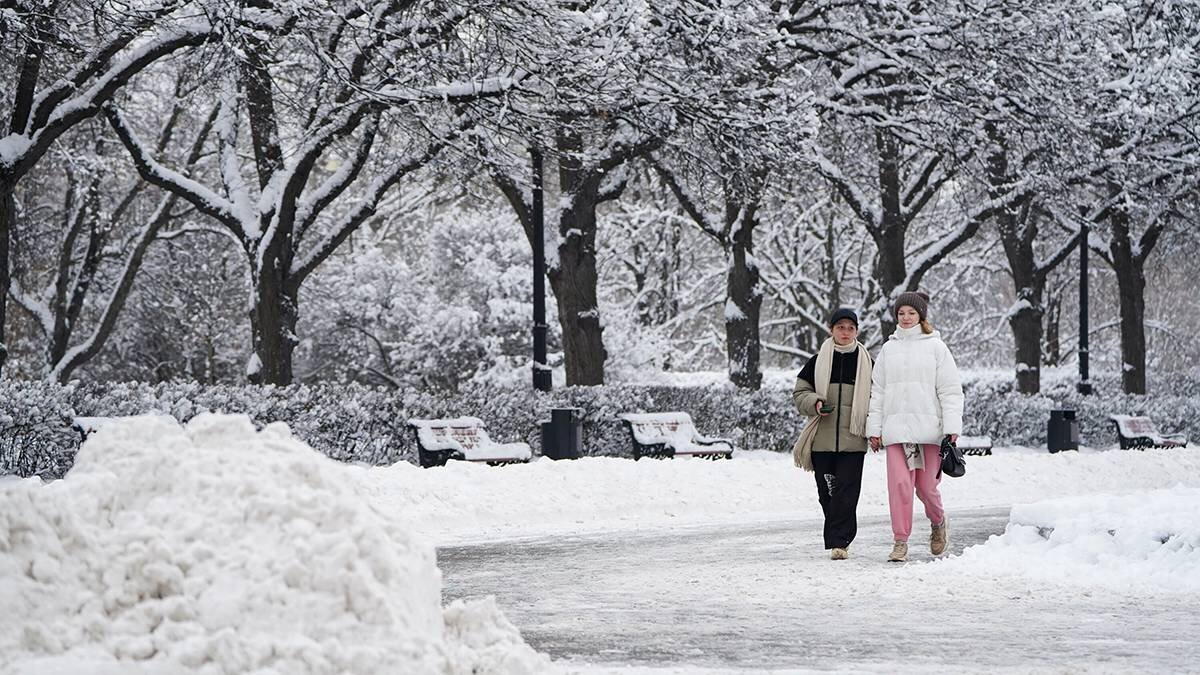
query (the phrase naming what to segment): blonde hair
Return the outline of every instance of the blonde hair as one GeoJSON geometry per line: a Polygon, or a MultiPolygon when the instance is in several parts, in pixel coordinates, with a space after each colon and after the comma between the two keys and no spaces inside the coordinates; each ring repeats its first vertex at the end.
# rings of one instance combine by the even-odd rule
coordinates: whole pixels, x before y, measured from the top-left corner
{"type": "Polygon", "coordinates": [[[923,334],[931,334],[934,332],[934,328],[930,322],[926,319],[921,319],[920,324],[923,334]]]}

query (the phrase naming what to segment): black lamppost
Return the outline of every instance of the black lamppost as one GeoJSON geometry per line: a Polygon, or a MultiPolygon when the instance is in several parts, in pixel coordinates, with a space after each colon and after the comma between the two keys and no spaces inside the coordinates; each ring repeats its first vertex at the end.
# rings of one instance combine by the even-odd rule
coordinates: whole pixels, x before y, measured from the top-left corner
{"type": "Polygon", "coordinates": [[[1077,386],[1077,390],[1080,394],[1087,395],[1092,393],[1093,389],[1089,380],[1088,313],[1088,242],[1090,230],[1090,224],[1085,216],[1081,218],[1080,247],[1079,313],[1079,370],[1080,380],[1077,386]]]}
{"type": "Polygon", "coordinates": [[[543,182],[543,163],[540,149],[532,145],[530,149],[532,164],[532,203],[533,293],[533,341],[534,357],[532,366],[533,372],[533,385],[536,390],[550,391],[552,387],[552,373],[547,363],[547,327],[545,315],[545,266],[544,233],[543,182]]]}

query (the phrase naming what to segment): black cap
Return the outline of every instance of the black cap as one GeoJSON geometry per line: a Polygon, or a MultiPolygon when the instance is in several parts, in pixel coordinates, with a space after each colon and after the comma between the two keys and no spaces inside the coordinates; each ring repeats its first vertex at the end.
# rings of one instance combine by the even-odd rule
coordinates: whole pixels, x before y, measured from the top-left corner
{"type": "Polygon", "coordinates": [[[859,325],[857,314],[852,309],[843,307],[836,309],[831,315],[828,324],[831,328],[839,321],[843,319],[848,319],[852,321],[856,327],[859,325]]]}

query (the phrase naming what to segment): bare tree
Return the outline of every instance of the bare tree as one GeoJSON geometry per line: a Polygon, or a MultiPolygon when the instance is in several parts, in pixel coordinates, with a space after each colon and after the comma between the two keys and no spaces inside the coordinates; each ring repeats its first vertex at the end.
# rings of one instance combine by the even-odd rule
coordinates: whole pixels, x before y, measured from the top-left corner
{"type": "Polygon", "coordinates": [[[877,309],[885,334],[893,330],[893,319],[885,309],[899,292],[917,289],[926,274],[971,238],[988,219],[1028,193],[1026,181],[1019,181],[1000,194],[970,198],[954,190],[968,161],[986,154],[987,142],[976,133],[974,119],[957,114],[959,106],[945,103],[961,90],[954,85],[971,77],[969,56],[955,43],[961,16],[938,7],[912,3],[846,3],[839,0],[790,1],[780,27],[791,46],[824,77],[816,101],[823,124],[811,157],[811,165],[830,183],[874,241],[878,252],[873,275],[879,289],[877,309]],[[909,240],[915,224],[949,196],[957,198],[956,214],[944,209],[940,215],[946,222],[926,222],[926,239],[914,243],[909,240]]]}
{"type": "Polygon", "coordinates": [[[1183,212],[1196,195],[1196,178],[1200,173],[1200,75],[1194,66],[1200,28],[1200,9],[1189,3],[1178,8],[1153,4],[1138,4],[1125,8],[1121,14],[1099,14],[1085,28],[1099,39],[1082,43],[1080,50],[1092,63],[1091,76],[1078,84],[1077,110],[1087,126],[1081,130],[1083,148],[1104,158],[1103,170],[1094,172],[1080,193],[1085,204],[1084,217],[1100,227],[1089,244],[1116,273],[1119,295],[1123,390],[1128,393],[1146,393],[1145,287],[1147,262],[1176,226],[1190,222],[1183,212]]]}
{"type": "Polygon", "coordinates": [[[429,163],[462,127],[447,113],[450,106],[503,92],[520,78],[512,68],[500,63],[497,69],[468,43],[448,50],[460,37],[488,31],[488,4],[462,4],[439,11],[417,11],[411,2],[395,0],[367,11],[354,3],[337,3],[313,14],[276,16],[270,3],[264,3],[232,54],[232,63],[216,85],[220,108],[216,122],[219,187],[212,189],[167,167],[139,139],[136,131],[116,105],[106,106],[106,115],[145,180],[179,197],[222,226],[242,248],[250,270],[253,353],[245,370],[254,383],[290,384],[301,286],[313,271],[374,213],[381,199],[409,173],[429,163]],[[244,155],[253,157],[253,167],[242,167],[244,155]]]}
{"type": "Polygon", "coordinates": [[[0,41],[14,60],[16,81],[6,105],[7,135],[0,139],[0,371],[8,355],[4,337],[11,280],[9,254],[11,239],[19,224],[15,188],[63,134],[91,116],[135,75],[158,61],[181,50],[200,45],[213,37],[212,25],[195,3],[184,0],[167,0],[163,3],[135,9],[102,3],[56,1],[50,2],[13,2],[0,16],[0,41]],[[67,26],[87,26],[92,33],[68,31],[67,26]]]}
{"type": "MultiPolygon", "coordinates": [[[[715,2],[628,3],[621,0],[566,5],[547,19],[554,44],[531,56],[536,74],[527,84],[534,97],[516,101],[523,118],[488,151],[492,176],[530,233],[532,210],[525,163],[523,150],[533,145],[546,152],[557,168],[551,187],[559,197],[550,201],[558,235],[548,274],[557,302],[564,343],[567,380],[569,384],[603,384],[604,378],[603,326],[597,301],[596,237],[599,225],[598,208],[621,197],[630,177],[629,163],[663,147],[681,127],[723,116],[731,126],[754,117],[754,110],[739,110],[738,104],[756,96],[764,100],[778,98],[775,92],[754,87],[746,73],[761,64],[754,57],[775,45],[763,36],[772,26],[758,8],[740,7],[732,9],[715,2]]],[[[765,118],[774,121],[780,114],[778,109],[765,118]]]]}
{"type": "MultiPolygon", "coordinates": [[[[115,203],[108,208],[101,204],[100,191],[116,187],[106,182],[105,164],[94,162],[77,178],[68,166],[68,183],[61,212],[62,224],[57,252],[45,287],[38,289],[14,279],[11,294],[21,307],[28,311],[46,339],[45,364],[46,378],[66,382],[75,370],[99,353],[114,330],[150,246],[177,215],[178,197],[163,194],[149,213],[142,214],[134,207],[147,185],[138,180],[120,190],[115,203]],[[87,329],[84,310],[94,291],[101,291],[105,269],[115,269],[105,300],[101,300],[91,327],[87,329]],[[122,221],[143,219],[134,230],[126,233],[119,227],[122,221]]],[[[183,116],[184,101],[178,99],[159,135],[156,150],[161,153],[170,144],[183,116]]],[[[183,166],[192,167],[200,160],[203,145],[215,118],[215,108],[200,127],[183,162],[183,166]]],[[[102,137],[94,142],[96,158],[103,159],[104,151],[99,148],[112,142],[102,137]]]]}

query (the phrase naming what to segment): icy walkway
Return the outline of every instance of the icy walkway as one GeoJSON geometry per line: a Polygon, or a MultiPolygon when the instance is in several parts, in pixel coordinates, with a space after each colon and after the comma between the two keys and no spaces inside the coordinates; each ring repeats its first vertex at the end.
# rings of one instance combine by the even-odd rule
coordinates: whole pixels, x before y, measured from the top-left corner
{"type": "MultiPolygon", "coordinates": [[[[438,563],[445,577],[444,600],[491,595],[532,646],[548,653],[574,672],[675,673],[840,670],[882,672],[911,671],[1110,672],[1192,670],[1200,660],[1200,619],[1195,612],[1197,594],[1154,591],[1124,592],[1034,580],[1018,575],[982,573],[967,566],[923,562],[930,558],[921,541],[927,527],[918,513],[909,564],[886,564],[891,531],[884,516],[863,517],[850,561],[830,562],[821,548],[818,522],[809,520],[617,535],[566,536],[438,549],[438,563]]],[[[1004,531],[1009,516],[1006,508],[951,512],[953,555],[1004,531]]]]}

